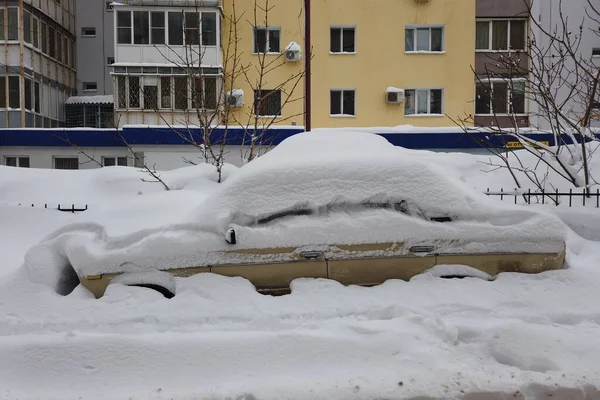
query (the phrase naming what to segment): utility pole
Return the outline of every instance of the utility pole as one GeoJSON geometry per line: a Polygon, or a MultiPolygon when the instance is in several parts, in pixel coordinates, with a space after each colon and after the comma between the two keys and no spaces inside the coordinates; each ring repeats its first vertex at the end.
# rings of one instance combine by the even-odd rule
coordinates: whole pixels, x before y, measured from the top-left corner
{"type": "Polygon", "coordinates": [[[310,0],[304,0],[304,14],[305,22],[304,26],[305,48],[305,100],[304,104],[305,108],[305,130],[310,132],[311,128],[311,59],[312,55],[311,42],[311,21],[310,0]]]}

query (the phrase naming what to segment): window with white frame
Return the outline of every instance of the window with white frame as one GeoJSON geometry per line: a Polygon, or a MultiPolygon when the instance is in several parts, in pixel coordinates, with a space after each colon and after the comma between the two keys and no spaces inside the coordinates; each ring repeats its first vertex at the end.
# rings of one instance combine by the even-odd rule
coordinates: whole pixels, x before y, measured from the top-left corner
{"type": "Polygon", "coordinates": [[[85,91],[90,92],[97,91],[98,89],[98,87],[97,82],[83,82],[82,86],[82,90],[85,91]]]}
{"type": "Polygon", "coordinates": [[[59,157],[55,156],[54,159],[54,169],[72,170],[76,170],[79,169],[79,161],[77,157],[59,157]]]}
{"type": "Polygon", "coordinates": [[[30,160],[28,156],[5,156],[4,159],[4,164],[7,166],[17,167],[28,168],[30,167],[30,160]]]}
{"type": "Polygon", "coordinates": [[[133,44],[150,44],[150,30],[149,17],[150,13],[147,11],[133,11],[133,44]]]}
{"type": "Polygon", "coordinates": [[[84,37],[95,37],[96,35],[96,31],[95,27],[82,27],[81,30],[81,36],[84,37]]]}
{"type": "Polygon", "coordinates": [[[217,42],[217,13],[209,12],[157,11],[117,11],[117,44],[162,45],[167,44],[173,46],[194,45],[215,46],[217,42]]]}
{"type": "Polygon", "coordinates": [[[254,27],[254,54],[263,53],[281,53],[281,32],[279,27],[254,27]]]}
{"type": "Polygon", "coordinates": [[[32,44],[31,31],[31,13],[24,9],[23,14],[23,21],[22,19],[23,27],[23,37],[25,42],[31,44],[32,44]]]}
{"type": "Polygon", "coordinates": [[[336,26],[330,28],[330,52],[333,53],[351,53],[351,54],[356,52],[356,27],[334,27],[336,26]]]}
{"type": "Polygon", "coordinates": [[[151,29],[150,40],[151,44],[165,44],[165,12],[150,12],[151,21],[150,28],[151,29]]]}
{"type": "Polygon", "coordinates": [[[525,80],[489,80],[491,81],[479,82],[476,85],[475,111],[477,115],[526,114],[526,103],[525,80]]]}
{"type": "Polygon", "coordinates": [[[128,162],[127,157],[102,157],[102,165],[106,167],[111,166],[117,166],[115,165],[122,166],[127,166],[128,162]]]}
{"type": "Polygon", "coordinates": [[[132,34],[131,29],[132,25],[131,12],[129,11],[117,11],[116,17],[117,31],[117,44],[131,44],[132,40],[132,34]]]}
{"type": "Polygon", "coordinates": [[[18,7],[9,7],[7,10],[7,17],[8,21],[7,30],[7,38],[10,42],[10,40],[18,40],[19,21],[18,14],[18,7]]]}
{"type": "Polygon", "coordinates": [[[218,105],[221,77],[218,68],[204,68],[198,71],[192,81],[189,75],[189,71],[180,68],[160,67],[116,67],[115,77],[116,109],[170,110],[181,110],[198,109],[215,110],[218,105]],[[136,75],[130,74],[124,75],[129,71],[134,71],[136,75]]]}
{"type": "Polygon", "coordinates": [[[443,112],[443,89],[437,88],[435,89],[409,89],[405,90],[405,115],[441,115],[443,112]]]}
{"type": "Polygon", "coordinates": [[[356,106],[355,102],[356,98],[354,89],[332,89],[330,92],[330,116],[356,116],[356,106]]]}
{"type": "Polygon", "coordinates": [[[496,20],[477,20],[476,25],[476,50],[481,51],[497,51],[520,50],[524,50],[526,46],[527,30],[527,24],[525,19],[498,19],[496,20]]]}
{"type": "Polygon", "coordinates": [[[407,26],[405,30],[405,52],[444,52],[444,27],[440,26],[407,26]]]}

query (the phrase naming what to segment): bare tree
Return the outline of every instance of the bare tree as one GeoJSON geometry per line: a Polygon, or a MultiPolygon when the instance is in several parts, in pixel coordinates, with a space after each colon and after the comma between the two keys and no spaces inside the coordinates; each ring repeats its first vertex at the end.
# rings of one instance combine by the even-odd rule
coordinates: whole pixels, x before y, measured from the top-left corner
{"type": "Polygon", "coordinates": [[[473,115],[455,119],[456,123],[472,136],[482,140],[482,145],[502,161],[497,164],[490,161],[491,166],[501,166],[509,169],[517,186],[522,187],[514,171],[523,172],[527,179],[540,189],[545,189],[549,172],[553,172],[575,187],[584,187],[589,190],[590,185],[596,183],[589,170],[589,161],[593,154],[589,148],[589,140],[595,140],[595,136],[589,133],[597,101],[600,70],[594,63],[590,54],[583,52],[583,43],[586,36],[598,35],[598,31],[591,28],[590,22],[600,20],[600,15],[590,0],[584,0],[586,9],[582,20],[572,21],[564,14],[564,0],[550,0],[558,5],[556,25],[551,25],[539,20],[535,10],[540,0],[524,1],[527,7],[527,19],[532,27],[524,49],[491,54],[485,65],[485,71],[479,70],[475,75],[477,89],[476,108],[487,107],[487,114],[491,114],[487,125],[474,134],[471,127],[479,125],[473,115]],[[518,142],[518,147],[522,148],[536,159],[535,165],[525,165],[517,153],[508,153],[490,145],[505,142],[507,133],[518,142]],[[535,131],[551,132],[556,146],[551,147],[545,143],[534,140],[530,134],[535,131]],[[522,120],[527,102],[530,106],[529,115],[529,125],[522,120]],[[507,103],[507,109],[499,114],[497,104],[507,103]]]}
{"type": "MultiPolygon", "coordinates": [[[[288,63],[286,56],[287,51],[300,51],[300,46],[293,42],[286,46],[283,52],[279,51],[276,55],[268,54],[271,49],[266,48],[267,42],[262,49],[260,44],[255,43],[257,56],[257,61],[243,66],[242,70],[244,80],[253,92],[253,102],[245,117],[245,121],[237,119],[234,121],[239,125],[244,126],[244,135],[249,143],[248,147],[242,150],[242,157],[247,163],[259,155],[259,147],[270,142],[272,138],[266,137],[269,130],[276,122],[280,123],[305,114],[305,110],[282,118],[280,113],[287,105],[305,100],[302,90],[298,91],[306,75],[306,71],[302,68],[285,76],[283,80],[277,80],[272,77],[288,63]]],[[[275,7],[269,0],[254,0],[252,19],[247,21],[251,26],[253,30],[260,26],[268,34],[270,23],[269,15],[275,7]]],[[[298,18],[302,17],[303,11],[301,9],[298,18]]]]}
{"type": "MultiPolygon", "coordinates": [[[[174,121],[171,114],[162,109],[159,99],[151,101],[143,106],[153,110],[162,122],[169,127],[184,141],[197,149],[203,162],[212,164],[216,169],[218,182],[221,182],[229,135],[233,126],[243,131],[243,159],[248,162],[257,156],[260,148],[269,144],[272,139],[267,133],[273,124],[280,123],[303,113],[281,117],[281,110],[293,102],[302,101],[303,95],[296,95],[305,75],[303,70],[292,72],[283,79],[277,71],[287,65],[285,51],[275,55],[268,53],[267,49],[258,49],[256,57],[245,57],[241,46],[242,24],[247,24],[252,28],[251,35],[257,26],[269,30],[269,13],[275,8],[266,0],[253,0],[253,15],[249,18],[244,11],[239,12],[235,0],[230,1],[230,9],[223,16],[222,69],[203,66],[207,56],[207,36],[201,34],[202,21],[204,0],[194,0],[195,13],[182,12],[187,24],[184,28],[185,48],[183,53],[175,51],[160,51],[167,64],[176,65],[181,74],[171,89],[176,102],[180,101],[183,105],[173,104],[174,108],[182,111],[181,118],[174,121]],[[244,83],[252,92],[252,101],[243,112],[232,98],[244,83]],[[280,96],[278,107],[273,106],[276,102],[273,96],[280,96]],[[262,116],[267,109],[275,111],[262,116]]],[[[140,86],[141,97],[146,97],[145,88],[140,86]]],[[[183,158],[186,163],[195,164],[194,160],[183,158]]],[[[172,50],[172,46],[166,44],[163,49],[172,50]]]]}

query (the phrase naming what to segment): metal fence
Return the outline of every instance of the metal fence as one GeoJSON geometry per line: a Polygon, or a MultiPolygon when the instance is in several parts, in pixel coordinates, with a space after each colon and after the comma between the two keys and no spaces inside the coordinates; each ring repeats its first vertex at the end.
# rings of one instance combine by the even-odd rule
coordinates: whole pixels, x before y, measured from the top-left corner
{"type": "Polygon", "coordinates": [[[488,196],[498,196],[503,202],[506,198],[514,202],[514,204],[547,204],[558,205],[563,203],[563,199],[568,200],[569,207],[578,206],[593,206],[600,209],[600,188],[595,191],[587,191],[581,188],[581,192],[569,189],[569,192],[561,192],[557,189],[553,191],[536,191],[517,189],[506,191],[502,188],[498,191],[492,191],[488,188],[484,193],[488,196]]]}
{"type": "MultiPolygon", "coordinates": [[[[30,207],[34,208],[36,207],[40,208],[42,207],[46,209],[52,209],[64,212],[72,212],[70,213],[81,212],[85,211],[89,208],[87,204],[83,207],[79,206],[74,205],[76,204],[67,205],[63,205],[59,204],[55,207],[46,203],[46,204],[41,205],[31,204],[30,207]]],[[[28,204],[24,204],[20,203],[17,205],[22,206],[28,206],[30,205],[28,204]]]]}

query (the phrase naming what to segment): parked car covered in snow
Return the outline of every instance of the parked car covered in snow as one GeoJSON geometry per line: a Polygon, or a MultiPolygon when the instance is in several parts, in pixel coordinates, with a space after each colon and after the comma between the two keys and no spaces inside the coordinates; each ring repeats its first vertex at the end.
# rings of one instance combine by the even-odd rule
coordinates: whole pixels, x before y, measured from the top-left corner
{"type": "Polygon", "coordinates": [[[395,147],[377,134],[347,132],[308,132],[288,138],[273,150],[244,166],[229,178],[199,206],[190,223],[143,231],[123,237],[107,237],[102,227],[70,227],[57,232],[44,245],[55,251],[63,266],[76,272],[76,280],[100,298],[111,282],[155,288],[170,297],[176,293],[175,277],[186,277],[200,272],[247,278],[260,292],[271,293],[288,290],[292,280],[303,277],[332,279],[347,285],[377,285],[389,279],[409,279],[436,266],[453,265],[467,266],[494,276],[503,272],[537,273],[562,267],[565,260],[565,227],[556,217],[536,209],[497,203],[436,167],[422,163],[417,152],[395,147]]]}

